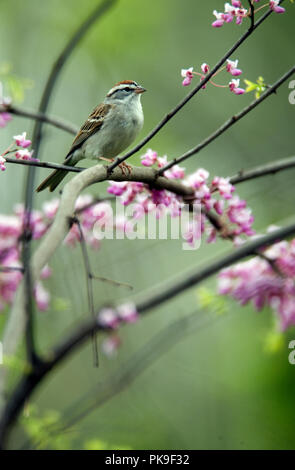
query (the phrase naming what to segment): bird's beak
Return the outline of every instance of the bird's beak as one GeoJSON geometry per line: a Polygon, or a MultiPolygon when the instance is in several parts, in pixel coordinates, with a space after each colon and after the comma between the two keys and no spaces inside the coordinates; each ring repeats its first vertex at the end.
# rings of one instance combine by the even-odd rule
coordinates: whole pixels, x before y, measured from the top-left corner
{"type": "Polygon", "coordinates": [[[140,86],[137,86],[135,90],[135,93],[139,94],[143,93],[147,91],[146,89],[140,86]]]}

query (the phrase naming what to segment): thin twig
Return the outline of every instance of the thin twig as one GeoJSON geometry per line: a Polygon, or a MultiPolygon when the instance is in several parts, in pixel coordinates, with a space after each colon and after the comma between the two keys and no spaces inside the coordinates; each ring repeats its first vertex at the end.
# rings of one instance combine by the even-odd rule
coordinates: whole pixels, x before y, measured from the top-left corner
{"type": "Polygon", "coordinates": [[[248,0],[248,1],[250,12],[249,16],[250,20],[250,30],[253,30],[254,24],[254,16],[255,12],[253,2],[252,4],[252,0],[248,0]]]}
{"type": "Polygon", "coordinates": [[[26,160],[21,160],[14,158],[7,158],[5,157],[7,163],[9,163],[28,166],[45,168],[52,169],[61,169],[66,170],[72,172],[78,173],[84,170],[86,168],[78,167],[71,167],[67,165],[58,164],[49,162],[34,161],[26,160]]]}
{"type": "Polygon", "coordinates": [[[119,281],[104,277],[95,275],[94,276],[93,274],[92,279],[107,283],[119,287],[123,287],[129,289],[129,290],[133,290],[133,286],[128,283],[119,281]]]}
{"type": "Polygon", "coordinates": [[[175,158],[167,164],[157,171],[160,176],[167,170],[173,166],[182,162],[193,155],[198,153],[226,131],[227,130],[263,102],[267,98],[275,92],[290,76],[294,74],[295,70],[295,66],[294,66],[281,77],[261,95],[259,99],[255,100],[249,105],[240,112],[232,117],[228,120],[218,129],[208,137],[202,142],[185,153],[179,157],[175,158]]]}
{"type": "Polygon", "coordinates": [[[7,106],[0,106],[0,112],[8,112],[11,114],[43,122],[51,125],[55,127],[63,130],[71,134],[75,135],[78,131],[78,127],[74,126],[74,125],[63,120],[52,116],[48,116],[47,114],[36,111],[33,111],[18,107],[14,105],[9,105],[7,106]]]}
{"type": "Polygon", "coordinates": [[[150,133],[137,145],[123,156],[121,157],[117,157],[115,161],[107,168],[110,174],[116,166],[123,162],[131,156],[137,152],[157,134],[192,98],[196,93],[200,91],[203,87],[219,69],[225,62],[238,48],[267,18],[272,12],[272,10],[269,10],[254,24],[252,28],[246,31],[240,38],[225,54],[197,86],[179,103],[168,113],[164,117],[150,133]]]}
{"type": "MultiPolygon", "coordinates": [[[[79,233],[80,238],[80,242],[83,258],[84,265],[86,274],[86,282],[88,302],[89,310],[92,318],[95,318],[94,300],[92,278],[93,280],[93,276],[92,272],[86,244],[85,239],[81,225],[79,220],[76,216],[70,220],[71,225],[73,222],[77,225],[79,233]]],[[[97,339],[96,332],[93,332],[92,338],[93,354],[93,359],[94,367],[98,367],[99,364],[98,359],[98,352],[97,339]]]]}
{"type": "Polygon", "coordinates": [[[8,273],[11,272],[18,271],[23,273],[24,271],[25,270],[21,267],[5,266],[0,266],[0,272],[8,273]]]}

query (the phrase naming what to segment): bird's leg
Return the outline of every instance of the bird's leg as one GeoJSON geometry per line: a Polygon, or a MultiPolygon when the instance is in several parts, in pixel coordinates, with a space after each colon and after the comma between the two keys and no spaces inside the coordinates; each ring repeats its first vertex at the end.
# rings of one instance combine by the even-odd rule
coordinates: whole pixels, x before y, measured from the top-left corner
{"type": "MultiPolygon", "coordinates": [[[[129,176],[131,174],[132,166],[131,166],[124,162],[122,162],[122,163],[117,166],[119,166],[121,170],[123,175],[126,175],[128,171],[129,176]]],[[[100,156],[99,158],[105,161],[110,162],[114,162],[115,159],[113,158],[108,158],[100,156]]]]}

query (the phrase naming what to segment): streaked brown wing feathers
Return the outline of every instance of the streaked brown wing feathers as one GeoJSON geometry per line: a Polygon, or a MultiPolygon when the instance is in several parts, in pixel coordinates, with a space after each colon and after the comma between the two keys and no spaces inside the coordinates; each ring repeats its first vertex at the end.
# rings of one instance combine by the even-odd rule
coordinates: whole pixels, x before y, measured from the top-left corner
{"type": "Polygon", "coordinates": [[[103,123],[104,118],[107,114],[112,106],[113,105],[101,104],[96,107],[82,126],[75,138],[69,151],[67,157],[71,154],[83,144],[87,139],[89,137],[98,131],[101,127],[103,123]]]}

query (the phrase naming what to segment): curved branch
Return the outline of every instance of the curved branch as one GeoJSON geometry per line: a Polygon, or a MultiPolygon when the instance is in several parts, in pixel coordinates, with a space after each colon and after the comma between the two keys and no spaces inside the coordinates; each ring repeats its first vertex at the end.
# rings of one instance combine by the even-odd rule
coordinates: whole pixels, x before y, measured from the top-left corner
{"type": "Polygon", "coordinates": [[[229,180],[231,184],[238,184],[250,180],[276,173],[290,168],[295,167],[295,156],[282,159],[262,165],[254,167],[248,170],[240,170],[237,174],[232,176],[229,180]]]}
{"type": "MultiPolygon", "coordinates": [[[[107,172],[107,168],[101,165],[97,165],[81,172],[77,175],[65,185],[61,198],[59,209],[52,225],[40,244],[33,256],[31,264],[32,282],[34,283],[39,276],[41,270],[49,260],[57,248],[62,242],[66,235],[69,227],[68,222],[74,215],[75,202],[81,191],[91,184],[103,181],[109,178],[107,172]]],[[[25,327],[24,294],[24,282],[22,282],[17,292],[15,300],[10,313],[4,333],[3,344],[3,349],[6,355],[12,355],[15,351],[25,327]]],[[[169,180],[164,177],[156,177],[156,170],[149,168],[141,168],[133,167],[131,175],[123,175],[120,168],[115,169],[112,175],[112,179],[118,181],[130,180],[137,181],[152,185],[158,189],[166,189],[184,197],[193,195],[193,190],[174,180],[169,180]]],[[[3,367],[0,370],[0,397],[3,390],[5,373],[3,367]]]]}

